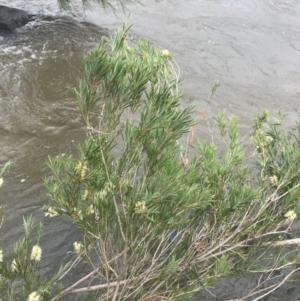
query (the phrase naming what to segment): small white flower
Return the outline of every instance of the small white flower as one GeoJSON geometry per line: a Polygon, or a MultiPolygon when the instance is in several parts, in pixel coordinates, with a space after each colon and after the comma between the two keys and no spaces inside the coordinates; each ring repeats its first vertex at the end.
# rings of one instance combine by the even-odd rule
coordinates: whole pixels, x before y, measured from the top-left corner
{"type": "Polygon", "coordinates": [[[45,212],[45,216],[53,217],[58,215],[58,213],[53,207],[49,207],[46,213],[45,212]]]}
{"type": "Polygon", "coordinates": [[[142,213],[146,211],[146,203],[143,201],[138,201],[135,205],[135,212],[138,213],[142,213]]]}
{"type": "Polygon", "coordinates": [[[36,261],[34,262],[39,262],[41,260],[42,250],[40,247],[41,246],[35,245],[34,245],[32,249],[31,256],[31,260],[36,261]]]}
{"type": "Polygon", "coordinates": [[[87,199],[89,195],[89,191],[86,189],[83,194],[82,196],[82,200],[84,201],[87,200],[87,199]]]}
{"type": "Polygon", "coordinates": [[[29,294],[27,301],[38,301],[42,298],[41,297],[37,292],[33,292],[29,294]]]}
{"type": "Polygon", "coordinates": [[[81,182],[82,181],[86,178],[85,177],[87,169],[87,167],[86,162],[82,161],[79,161],[75,168],[76,171],[79,176],[81,182]]]}
{"type": "Polygon", "coordinates": [[[293,211],[295,210],[291,210],[289,211],[284,215],[287,219],[288,221],[292,221],[297,218],[297,216],[295,212],[293,211]]]}
{"type": "Polygon", "coordinates": [[[84,251],[84,247],[82,243],[80,242],[74,242],[74,246],[75,254],[76,252],[77,256],[81,256],[82,252],[84,251]]]}
{"type": "Polygon", "coordinates": [[[16,272],[17,270],[17,266],[15,258],[12,262],[11,267],[12,272],[16,272]]]}
{"type": "Polygon", "coordinates": [[[273,176],[272,176],[269,178],[272,185],[273,186],[277,186],[278,184],[278,179],[276,175],[275,175],[273,176]]]}
{"type": "Polygon", "coordinates": [[[162,50],[162,56],[166,57],[170,57],[171,56],[171,52],[170,54],[169,50],[165,49],[166,50],[162,50]]]}
{"type": "Polygon", "coordinates": [[[2,177],[0,179],[0,187],[3,185],[4,181],[2,177]]]}
{"type": "Polygon", "coordinates": [[[89,205],[87,209],[87,214],[89,215],[94,214],[94,209],[93,205],[89,205]]]}
{"type": "Polygon", "coordinates": [[[274,140],[273,137],[269,136],[266,136],[265,139],[267,144],[269,144],[274,140]]]}
{"type": "Polygon", "coordinates": [[[74,218],[75,221],[79,221],[83,219],[82,211],[80,208],[79,210],[76,208],[73,209],[72,218],[74,218]]]}
{"type": "Polygon", "coordinates": [[[3,261],[3,255],[4,257],[3,252],[0,248],[0,263],[4,262],[3,261]]]}

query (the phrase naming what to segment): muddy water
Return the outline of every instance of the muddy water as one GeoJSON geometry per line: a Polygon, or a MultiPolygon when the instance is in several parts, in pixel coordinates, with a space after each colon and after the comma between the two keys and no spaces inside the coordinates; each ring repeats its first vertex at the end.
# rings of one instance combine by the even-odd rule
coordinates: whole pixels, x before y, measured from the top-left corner
{"type": "MultiPolygon", "coordinates": [[[[296,120],[300,91],[300,1],[296,0],[158,0],[148,0],[145,5],[130,6],[132,27],[130,37],[134,43],[138,38],[145,38],[161,49],[169,49],[174,55],[181,69],[182,89],[185,94],[182,101],[183,106],[193,103],[198,110],[206,107],[214,80],[218,79],[222,84],[208,107],[208,116],[212,118],[220,108],[241,117],[241,129],[245,134],[249,129],[252,116],[264,107],[273,112],[280,109],[287,114],[290,125],[296,120]]],[[[0,204],[5,206],[6,217],[1,244],[10,249],[22,231],[22,216],[29,214],[42,218],[41,205],[48,201],[41,179],[48,172],[44,162],[49,154],[61,156],[75,151],[77,144],[84,138],[84,127],[79,118],[72,90],[81,75],[82,56],[90,50],[103,35],[109,35],[127,19],[123,13],[104,12],[100,7],[84,11],[79,4],[74,5],[72,13],[61,12],[54,0],[2,0],[1,4],[22,8],[40,16],[37,20],[18,30],[13,35],[0,35],[0,165],[10,159],[14,163],[5,178],[5,184],[1,189],[0,204]]],[[[50,271],[67,258],[77,234],[67,221],[45,220],[46,234],[43,243],[45,257],[42,264],[45,271],[50,271]]],[[[217,298],[206,292],[198,296],[197,300],[227,300],[239,297],[254,285],[254,281],[236,280],[219,283],[213,292],[217,298]]],[[[300,293],[297,283],[290,283],[267,300],[277,300],[296,301],[300,293]]],[[[198,136],[206,137],[208,131],[203,127],[199,127],[198,136]]]]}

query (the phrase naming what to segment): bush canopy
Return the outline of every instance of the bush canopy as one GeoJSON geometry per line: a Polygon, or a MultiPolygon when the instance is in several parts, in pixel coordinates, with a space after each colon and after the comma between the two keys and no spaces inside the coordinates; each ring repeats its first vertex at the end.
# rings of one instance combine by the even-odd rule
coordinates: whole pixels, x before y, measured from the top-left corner
{"type": "MultiPolygon", "coordinates": [[[[50,157],[47,162],[52,174],[44,180],[51,202],[43,208],[48,217],[59,216],[70,219],[83,235],[83,239],[74,243],[74,260],[63,266],[51,279],[44,277],[38,263],[42,260],[42,225],[35,226],[33,218],[24,218],[25,236],[15,246],[13,257],[0,253],[0,291],[3,300],[65,300],[69,294],[83,295],[89,300],[135,301],[158,300],[182,300],[196,292],[211,287],[220,278],[251,274],[264,275],[254,290],[244,297],[259,299],[273,291],[298,271],[298,249],[285,246],[296,242],[286,238],[293,220],[299,215],[300,169],[300,127],[291,133],[284,129],[282,115],[270,120],[267,110],[255,117],[253,127],[247,138],[254,145],[247,148],[254,153],[245,159],[245,148],[238,134],[238,119],[234,117],[227,118],[222,111],[215,120],[219,134],[203,109],[198,115],[191,106],[183,108],[180,102],[178,67],[169,50],[156,50],[148,41],[140,41],[134,47],[127,42],[128,25],[124,25],[109,41],[103,39],[84,59],[84,75],[75,93],[81,116],[86,125],[86,141],[80,146],[77,154],[64,157],[50,157]],[[220,135],[222,143],[221,149],[214,141],[195,140],[199,118],[206,120],[212,135],[220,135]],[[89,268],[87,275],[67,286],[64,280],[78,264],[89,268]],[[277,270],[276,283],[268,285],[277,270]]],[[[212,94],[216,91],[217,84],[213,87],[212,94]]]]}

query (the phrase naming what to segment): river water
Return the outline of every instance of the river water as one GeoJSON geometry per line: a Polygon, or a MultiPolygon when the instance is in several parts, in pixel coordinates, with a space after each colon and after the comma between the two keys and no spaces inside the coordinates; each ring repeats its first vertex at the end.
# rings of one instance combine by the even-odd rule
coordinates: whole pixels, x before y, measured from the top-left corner
{"type": "MultiPolygon", "coordinates": [[[[211,119],[220,108],[239,116],[241,132],[245,134],[249,131],[253,115],[265,107],[272,112],[279,110],[288,115],[287,120],[290,125],[295,123],[299,106],[300,86],[300,0],[148,0],[142,5],[129,5],[131,27],[130,36],[133,42],[141,38],[149,39],[156,48],[167,49],[173,53],[181,69],[181,89],[184,93],[182,105],[194,104],[197,110],[205,108],[210,97],[210,90],[216,78],[222,84],[208,107],[208,115],[211,119]]],[[[3,234],[1,242],[9,250],[22,231],[22,216],[30,214],[42,219],[41,205],[48,202],[41,178],[49,173],[44,163],[48,155],[62,156],[76,150],[76,146],[84,137],[84,126],[79,117],[72,89],[77,86],[78,80],[82,74],[82,58],[103,36],[112,34],[127,18],[126,14],[108,11],[95,7],[83,10],[79,3],[73,5],[72,12],[61,12],[55,0],[2,0],[1,4],[23,9],[41,17],[10,35],[0,35],[0,165],[11,159],[13,164],[1,189],[0,204],[5,207],[5,222],[2,229],[3,234]]],[[[46,230],[43,241],[44,257],[42,267],[46,272],[56,268],[67,258],[77,234],[67,221],[45,219],[46,230]]],[[[241,296],[254,283],[245,279],[219,282],[214,291],[216,298],[206,292],[199,295],[196,300],[228,300],[241,296]]],[[[297,301],[300,294],[297,283],[290,283],[266,300],[276,300],[297,301]]],[[[208,137],[207,130],[204,125],[198,128],[198,137],[208,137]]]]}

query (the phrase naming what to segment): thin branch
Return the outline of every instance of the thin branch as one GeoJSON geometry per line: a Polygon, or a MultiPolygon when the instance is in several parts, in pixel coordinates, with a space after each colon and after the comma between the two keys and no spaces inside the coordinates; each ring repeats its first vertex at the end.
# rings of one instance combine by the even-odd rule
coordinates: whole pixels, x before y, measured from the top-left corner
{"type": "Polygon", "coordinates": [[[252,296],[259,294],[267,290],[270,290],[266,293],[261,295],[253,300],[251,301],[256,301],[260,300],[269,295],[284,284],[293,274],[300,270],[300,268],[297,268],[292,271],[287,275],[278,283],[271,285],[266,288],[260,289],[262,290],[257,290],[250,294],[240,299],[239,299],[235,301],[240,301],[245,300],[252,296]]]}
{"type": "Polygon", "coordinates": [[[58,281],[59,281],[67,275],[73,267],[75,267],[81,260],[81,258],[79,257],[77,257],[70,267],[59,277],[58,281]]]}
{"type": "Polygon", "coordinates": [[[300,245],[300,238],[296,238],[294,239],[290,239],[279,241],[274,242],[270,242],[263,244],[267,246],[268,245],[276,247],[285,246],[300,245]]]}
{"type": "MultiPolygon", "coordinates": [[[[108,289],[112,287],[116,287],[119,285],[124,285],[131,281],[132,280],[124,280],[122,281],[115,281],[115,282],[98,285],[97,285],[86,287],[70,290],[64,293],[63,295],[61,293],[60,297],[68,294],[84,293],[85,292],[97,291],[105,289],[108,289]]],[[[53,299],[50,301],[55,300],[57,299],[53,299]]]]}
{"type": "Polygon", "coordinates": [[[58,300],[59,298],[67,294],[69,294],[69,290],[70,292],[71,290],[87,280],[91,277],[97,273],[97,270],[95,270],[85,276],[75,283],[68,288],[61,292],[60,294],[50,300],[53,301],[58,300]]]}

